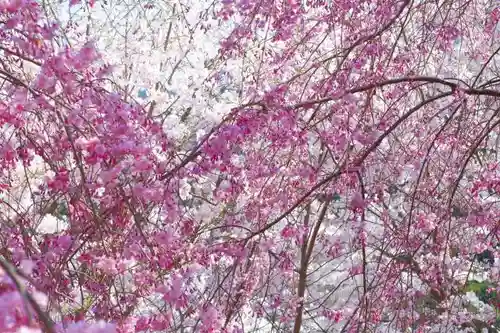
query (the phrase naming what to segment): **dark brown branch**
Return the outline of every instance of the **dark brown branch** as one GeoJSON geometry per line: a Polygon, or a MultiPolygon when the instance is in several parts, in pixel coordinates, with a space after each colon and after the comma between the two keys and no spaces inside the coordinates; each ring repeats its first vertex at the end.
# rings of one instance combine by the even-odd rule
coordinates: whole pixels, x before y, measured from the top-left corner
{"type": "MultiPolygon", "coordinates": [[[[442,79],[434,77],[418,76],[407,77],[391,79],[366,85],[348,90],[343,93],[342,96],[334,97],[326,97],[321,99],[305,101],[291,106],[293,108],[309,107],[316,104],[329,102],[350,94],[362,92],[376,88],[380,88],[386,86],[400,83],[419,82],[435,83],[447,86],[454,91],[460,88],[458,84],[442,79]]],[[[463,93],[467,95],[500,97],[500,91],[488,89],[463,88],[463,93]]]]}
{"type": "Polygon", "coordinates": [[[2,257],[0,255],[0,266],[7,274],[13,281],[20,294],[26,299],[42,322],[44,326],[47,333],[55,333],[54,324],[52,320],[48,316],[40,307],[31,295],[27,292],[25,288],[19,280],[17,276],[19,275],[17,272],[16,268],[9,263],[2,257]]]}

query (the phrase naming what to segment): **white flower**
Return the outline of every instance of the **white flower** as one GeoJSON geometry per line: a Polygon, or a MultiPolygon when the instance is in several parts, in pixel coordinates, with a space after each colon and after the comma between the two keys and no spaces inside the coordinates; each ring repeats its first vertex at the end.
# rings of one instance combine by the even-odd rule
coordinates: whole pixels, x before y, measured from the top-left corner
{"type": "Polygon", "coordinates": [[[179,191],[179,194],[182,200],[187,200],[192,196],[190,195],[191,189],[191,185],[184,179],[182,179],[179,191]]]}
{"type": "Polygon", "coordinates": [[[231,158],[231,163],[235,166],[239,168],[240,168],[244,167],[245,163],[245,158],[242,156],[234,154],[231,158]]]}
{"type": "Polygon", "coordinates": [[[34,266],[34,264],[32,260],[28,260],[24,259],[26,260],[22,260],[20,266],[22,270],[26,275],[30,275],[32,273],[34,266]]]}
{"type": "Polygon", "coordinates": [[[21,327],[15,332],[18,333],[42,333],[41,329],[35,328],[25,327],[21,327]]]}
{"type": "Polygon", "coordinates": [[[38,224],[37,232],[44,234],[49,234],[53,233],[60,232],[67,229],[68,227],[67,223],[62,222],[64,221],[59,220],[54,216],[50,214],[45,214],[47,215],[44,215],[39,225],[38,224]]]}

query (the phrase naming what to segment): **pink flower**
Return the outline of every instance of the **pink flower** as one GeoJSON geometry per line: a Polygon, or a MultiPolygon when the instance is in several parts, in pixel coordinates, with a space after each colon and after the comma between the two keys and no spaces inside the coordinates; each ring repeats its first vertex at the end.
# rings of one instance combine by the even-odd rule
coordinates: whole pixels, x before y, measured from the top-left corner
{"type": "Polygon", "coordinates": [[[108,258],[103,258],[98,262],[97,267],[107,274],[113,275],[118,273],[118,271],[116,267],[116,262],[114,259],[108,258]]]}
{"type": "Polygon", "coordinates": [[[1,5],[0,6],[1,9],[4,9],[11,13],[14,13],[20,11],[21,9],[25,4],[23,0],[9,0],[5,1],[2,1],[1,5]]]}
{"type": "Polygon", "coordinates": [[[93,43],[92,42],[88,42],[83,46],[75,57],[74,60],[74,64],[75,68],[81,70],[85,69],[95,61],[99,58],[99,56],[93,43]]]}
{"type": "Polygon", "coordinates": [[[152,170],[152,166],[153,167],[150,161],[149,162],[146,158],[142,158],[137,160],[134,162],[134,171],[139,172],[149,171],[152,170]]]}
{"type": "Polygon", "coordinates": [[[149,325],[151,330],[152,329],[154,331],[162,331],[168,329],[170,325],[169,320],[169,319],[164,316],[156,316],[150,321],[149,325]]]}
{"type": "Polygon", "coordinates": [[[164,300],[177,308],[181,308],[187,306],[187,298],[184,294],[183,287],[184,289],[184,283],[182,277],[179,275],[175,275],[172,279],[170,283],[170,288],[164,287],[159,291],[163,293],[163,298],[164,300]]]}
{"type": "Polygon", "coordinates": [[[211,305],[207,305],[203,310],[200,315],[203,327],[206,332],[214,332],[214,330],[216,330],[220,327],[219,316],[217,309],[213,306],[211,305]]]}
{"type": "Polygon", "coordinates": [[[177,238],[174,231],[171,227],[166,227],[164,231],[158,232],[156,236],[155,237],[156,242],[161,245],[168,246],[172,244],[177,238]]]}
{"type": "Polygon", "coordinates": [[[295,227],[289,226],[287,226],[283,228],[281,232],[281,236],[284,238],[291,238],[297,235],[298,233],[297,229],[295,227]]]}
{"type": "Polygon", "coordinates": [[[353,210],[363,210],[366,206],[366,202],[364,201],[360,192],[355,192],[351,199],[350,204],[350,208],[353,210]]]}

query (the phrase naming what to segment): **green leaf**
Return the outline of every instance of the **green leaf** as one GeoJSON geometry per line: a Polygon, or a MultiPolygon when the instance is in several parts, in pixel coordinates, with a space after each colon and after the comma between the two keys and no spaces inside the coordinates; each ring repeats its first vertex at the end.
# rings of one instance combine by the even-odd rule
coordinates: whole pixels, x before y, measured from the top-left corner
{"type": "Polygon", "coordinates": [[[465,290],[467,291],[465,292],[472,292],[476,293],[479,292],[484,289],[487,289],[490,285],[486,282],[485,281],[481,282],[475,280],[471,280],[467,282],[465,290]]]}
{"type": "Polygon", "coordinates": [[[467,282],[465,289],[466,292],[474,292],[480,301],[484,302],[482,303],[490,304],[492,300],[495,300],[497,296],[495,292],[488,292],[488,289],[494,287],[495,285],[490,282],[487,281],[479,282],[475,280],[472,280],[467,282]]]}
{"type": "Polygon", "coordinates": [[[60,202],[58,206],[56,212],[55,212],[57,217],[63,217],[68,216],[69,213],[67,204],[64,202],[60,202]]]}

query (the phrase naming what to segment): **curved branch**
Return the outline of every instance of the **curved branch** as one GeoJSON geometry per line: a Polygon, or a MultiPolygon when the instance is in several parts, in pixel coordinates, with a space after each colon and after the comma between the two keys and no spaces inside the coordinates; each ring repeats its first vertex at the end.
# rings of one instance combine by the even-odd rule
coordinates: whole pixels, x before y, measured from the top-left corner
{"type": "MultiPolygon", "coordinates": [[[[380,88],[386,86],[400,83],[419,82],[435,83],[447,86],[454,91],[460,88],[459,84],[447,81],[447,80],[434,77],[420,76],[410,77],[396,78],[374,83],[355,88],[350,89],[342,93],[342,96],[326,97],[321,99],[305,101],[291,106],[293,108],[309,107],[319,103],[324,103],[338,99],[350,94],[362,92],[376,88],[380,88]]],[[[489,89],[483,89],[467,88],[462,90],[462,92],[467,95],[485,96],[500,97],[500,91],[489,89]]]]}
{"type": "MultiPolygon", "coordinates": [[[[249,239],[268,230],[285,218],[306,200],[312,194],[323,186],[336,179],[348,171],[347,162],[343,162],[339,167],[337,171],[331,174],[316,184],[280,216],[265,226],[248,237],[249,239]]],[[[361,165],[368,156],[381,144],[384,139],[402,123],[414,113],[426,105],[453,94],[453,92],[445,92],[447,93],[442,93],[434,97],[420,103],[405,114],[400,118],[391,126],[356,160],[352,163],[355,167],[361,165]]]]}

